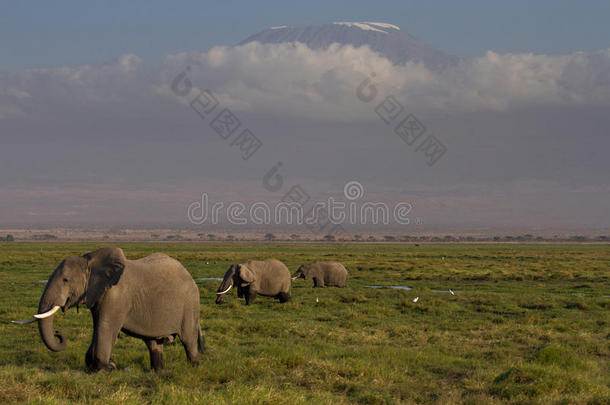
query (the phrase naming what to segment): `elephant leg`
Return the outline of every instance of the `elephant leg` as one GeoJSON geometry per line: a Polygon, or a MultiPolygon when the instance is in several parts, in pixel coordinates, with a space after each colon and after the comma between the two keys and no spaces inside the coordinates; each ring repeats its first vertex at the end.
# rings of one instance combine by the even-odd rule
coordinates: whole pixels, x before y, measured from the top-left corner
{"type": "Polygon", "coordinates": [[[95,347],[97,339],[97,324],[100,318],[92,310],[93,330],[92,341],[86,353],[85,357],[85,361],[86,365],[89,370],[94,371],[95,369],[95,347]]]}
{"type": "Polygon", "coordinates": [[[111,370],[116,369],[116,364],[110,359],[112,348],[118,334],[119,327],[114,327],[109,323],[100,321],[94,331],[94,336],[92,346],[86,355],[91,357],[87,361],[91,361],[92,365],[91,368],[97,371],[102,369],[111,370]]]}
{"type": "Polygon", "coordinates": [[[93,349],[94,345],[93,342],[92,342],[89,347],[86,354],[85,359],[86,366],[90,369],[93,369],[94,359],[93,349]]]}
{"type": "Polygon", "coordinates": [[[188,340],[181,339],[181,341],[185,350],[186,355],[188,360],[192,366],[199,366],[198,353],[198,335],[195,336],[189,336],[188,340]]]}
{"type": "MultiPolygon", "coordinates": [[[[190,314],[184,318],[182,330],[179,336],[185,350],[188,361],[190,362],[192,366],[198,366],[199,364],[198,358],[199,346],[200,329],[197,317],[190,314]]],[[[204,343],[202,341],[202,348],[204,347],[204,343]]],[[[199,311],[199,307],[197,305],[197,311],[199,311]]]]}
{"type": "Polygon", "coordinates": [[[194,367],[195,367],[199,366],[198,353],[198,346],[197,342],[189,342],[188,344],[183,342],[183,344],[187,358],[190,364],[194,367]]]}
{"type": "Polygon", "coordinates": [[[292,299],[290,293],[284,292],[282,292],[278,294],[278,296],[280,303],[290,302],[292,299]]]}
{"type": "Polygon", "coordinates": [[[151,369],[155,371],[165,369],[165,366],[163,358],[163,345],[158,341],[154,339],[146,339],[145,342],[148,348],[149,352],[151,365],[151,369]]]}
{"type": "Polygon", "coordinates": [[[314,280],[314,288],[318,288],[323,287],[325,286],[323,280],[317,277],[315,277],[314,280]]]}
{"type": "MultiPolygon", "coordinates": [[[[85,358],[85,362],[88,369],[92,370],[96,370],[95,364],[94,347],[94,343],[92,342],[89,347],[86,354],[85,358]]],[[[116,369],[116,365],[112,358],[110,358],[109,363],[110,369],[116,369]]]]}
{"type": "Polygon", "coordinates": [[[257,293],[254,291],[252,291],[251,289],[247,291],[246,298],[246,305],[249,305],[254,302],[254,300],[256,297],[257,293]]]}

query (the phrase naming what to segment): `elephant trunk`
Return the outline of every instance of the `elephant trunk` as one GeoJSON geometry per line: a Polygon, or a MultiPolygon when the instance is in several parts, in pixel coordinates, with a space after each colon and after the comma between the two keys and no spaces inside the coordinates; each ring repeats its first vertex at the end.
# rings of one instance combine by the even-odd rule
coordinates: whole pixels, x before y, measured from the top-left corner
{"type": "Polygon", "coordinates": [[[229,286],[229,287],[222,291],[217,292],[217,295],[221,295],[225,294],[233,287],[233,283],[232,282],[229,286]]]}
{"type": "Polygon", "coordinates": [[[222,299],[223,295],[227,293],[233,286],[233,285],[232,281],[229,286],[225,289],[216,293],[216,304],[218,304],[222,303],[222,299]]]}
{"type": "Polygon", "coordinates": [[[224,295],[230,291],[234,284],[234,278],[236,271],[237,265],[232,265],[227,271],[217,291],[216,296],[216,304],[222,303],[222,299],[224,295]]]}
{"type": "Polygon", "coordinates": [[[233,280],[230,278],[223,280],[223,282],[219,288],[217,293],[216,294],[216,304],[220,304],[222,302],[222,298],[225,294],[229,292],[233,286],[233,280]]]}
{"type": "Polygon", "coordinates": [[[38,319],[38,326],[41,338],[44,343],[48,348],[50,350],[54,352],[59,352],[65,349],[66,345],[66,341],[60,332],[57,331],[53,332],[53,310],[57,310],[57,305],[49,302],[46,297],[47,295],[46,290],[41,298],[38,309],[38,314],[41,314],[49,312],[51,315],[38,319]]]}
{"type": "Polygon", "coordinates": [[[303,265],[302,267],[301,265],[291,277],[292,281],[293,281],[299,278],[305,278],[303,265]]]}

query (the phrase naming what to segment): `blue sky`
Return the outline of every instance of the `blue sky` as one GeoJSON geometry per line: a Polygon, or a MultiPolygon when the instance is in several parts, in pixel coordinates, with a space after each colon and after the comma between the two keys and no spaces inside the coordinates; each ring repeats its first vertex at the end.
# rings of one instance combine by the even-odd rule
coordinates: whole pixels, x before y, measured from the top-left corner
{"type": "Polygon", "coordinates": [[[12,71],[29,68],[103,63],[125,53],[136,53],[147,63],[160,61],[165,55],[182,51],[204,51],[215,45],[231,45],[269,26],[286,24],[291,25],[338,21],[377,21],[393,23],[442,50],[460,56],[482,55],[488,50],[517,53],[528,52],[553,54],[609,48],[610,28],[610,1],[500,1],[478,0],[452,1],[318,1],[297,2],[275,1],[183,1],[177,4],[163,1],[109,1],[96,3],[77,1],[39,2],[2,0],[0,18],[0,71],[12,71]]]}

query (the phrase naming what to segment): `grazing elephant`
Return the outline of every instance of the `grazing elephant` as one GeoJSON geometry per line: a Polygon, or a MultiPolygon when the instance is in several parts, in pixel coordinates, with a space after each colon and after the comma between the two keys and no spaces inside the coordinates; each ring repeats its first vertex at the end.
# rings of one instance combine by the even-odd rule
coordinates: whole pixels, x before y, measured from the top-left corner
{"type": "Polygon", "coordinates": [[[230,266],[225,275],[217,293],[216,303],[220,304],[224,295],[236,284],[239,298],[245,296],[246,306],[253,302],[257,294],[267,296],[278,298],[281,303],[291,301],[290,290],[291,286],[290,273],[286,266],[280,261],[273,259],[269,259],[264,261],[255,261],[251,260],[230,266]]]}
{"type": "Polygon", "coordinates": [[[38,314],[29,320],[18,322],[23,324],[37,321],[41,338],[51,351],[60,352],[66,347],[66,341],[58,331],[53,334],[53,314],[60,309],[64,310],[83,303],[91,310],[93,321],[93,338],[86,355],[85,362],[89,368],[95,370],[117,368],[111,357],[111,350],[117,339],[120,331],[143,340],[146,344],[150,354],[151,368],[155,370],[164,368],[162,345],[165,340],[172,341],[177,334],[184,346],[188,360],[194,365],[198,364],[198,351],[203,353],[205,349],[204,340],[199,324],[200,314],[200,300],[198,288],[188,271],[177,261],[164,254],[156,253],[138,260],[128,260],[120,248],[103,248],[81,256],[67,257],[51,275],[39,303],[38,314]]]}
{"type": "Polygon", "coordinates": [[[322,287],[329,286],[344,287],[348,277],[348,273],[345,267],[341,263],[333,261],[323,262],[314,261],[316,262],[301,265],[293,275],[292,280],[299,278],[302,278],[306,280],[313,279],[314,287],[322,287]]]}

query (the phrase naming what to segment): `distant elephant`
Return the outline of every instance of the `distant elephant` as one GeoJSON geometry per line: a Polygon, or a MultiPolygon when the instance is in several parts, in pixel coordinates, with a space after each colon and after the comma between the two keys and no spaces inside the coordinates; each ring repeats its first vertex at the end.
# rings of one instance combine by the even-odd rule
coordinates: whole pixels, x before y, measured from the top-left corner
{"type": "Polygon", "coordinates": [[[245,296],[246,305],[251,304],[257,295],[268,296],[278,298],[281,303],[291,301],[291,297],[290,293],[291,283],[290,274],[288,268],[280,261],[273,259],[269,259],[264,261],[257,261],[251,260],[230,266],[225,275],[217,293],[216,303],[220,304],[224,295],[236,284],[239,298],[245,296]]]}
{"type": "Polygon", "coordinates": [[[344,287],[348,277],[348,273],[345,267],[341,263],[334,261],[322,262],[314,261],[316,262],[301,265],[293,275],[291,280],[295,280],[298,278],[302,278],[306,280],[313,279],[314,287],[323,287],[327,286],[344,287]]]}
{"type": "Polygon", "coordinates": [[[53,315],[60,307],[64,311],[68,308],[84,303],[91,311],[93,322],[93,337],[85,358],[86,365],[92,370],[115,369],[116,365],[111,358],[111,352],[120,331],[143,340],[147,345],[150,355],[151,369],[156,370],[164,368],[162,343],[166,339],[172,341],[177,334],[184,346],[188,360],[194,365],[198,365],[198,352],[205,352],[204,338],[200,326],[200,300],[198,288],[188,271],[177,261],[164,254],[156,253],[138,260],[127,260],[122,250],[118,248],[103,248],[81,256],[72,256],[64,260],[51,275],[39,303],[38,314],[29,320],[16,323],[29,323],[37,321],[41,338],[51,351],[60,352],[66,347],[66,342],[60,332],[55,332],[56,341],[53,335],[53,315]]]}

